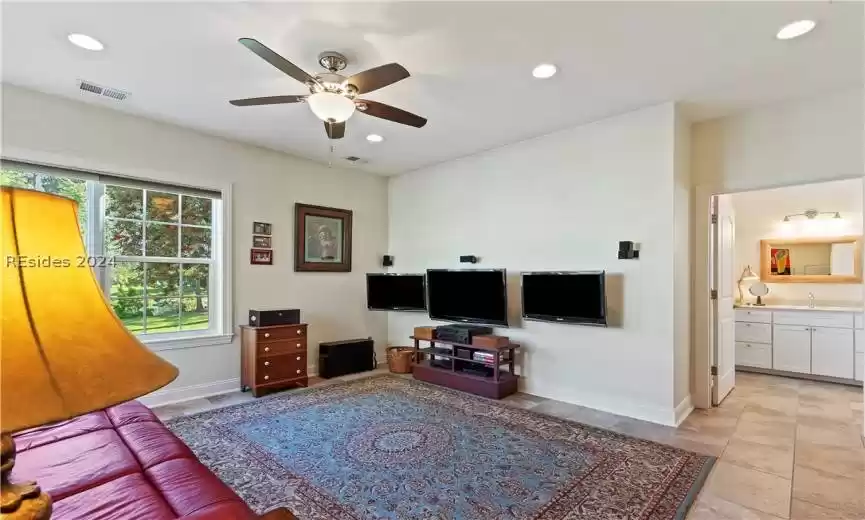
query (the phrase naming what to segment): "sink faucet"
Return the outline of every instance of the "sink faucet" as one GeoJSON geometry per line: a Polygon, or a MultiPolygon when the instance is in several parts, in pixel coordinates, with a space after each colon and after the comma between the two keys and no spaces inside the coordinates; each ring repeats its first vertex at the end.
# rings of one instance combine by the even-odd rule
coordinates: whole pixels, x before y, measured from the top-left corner
{"type": "Polygon", "coordinates": [[[814,296],[812,292],[810,292],[808,293],[809,303],[809,308],[815,308],[814,300],[814,296]]]}

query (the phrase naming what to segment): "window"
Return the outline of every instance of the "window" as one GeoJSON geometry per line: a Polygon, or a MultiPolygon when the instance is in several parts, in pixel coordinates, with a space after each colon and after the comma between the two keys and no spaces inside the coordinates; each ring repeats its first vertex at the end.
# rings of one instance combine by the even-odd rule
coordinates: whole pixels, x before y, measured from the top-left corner
{"type": "Polygon", "coordinates": [[[40,190],[70,197],[79,202],[79,219],[83,237],[90,256],[108,258],[108,267],[94,270],[115,312],[128,329],[145,341],[190,338],[219,335],[227,329],[221,303],[223,293],[221,252],[224,248],[221,242],[221,193],[148,183],[119,178],[4,161],[0,173],[0,184],[40,190]]]}

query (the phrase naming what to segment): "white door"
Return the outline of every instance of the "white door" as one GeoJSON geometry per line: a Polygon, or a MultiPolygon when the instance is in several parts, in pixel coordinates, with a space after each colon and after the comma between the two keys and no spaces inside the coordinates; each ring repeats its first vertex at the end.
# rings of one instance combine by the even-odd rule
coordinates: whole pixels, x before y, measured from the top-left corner
{"type": "Polygon", "coordinates": [[[774,325],[773,330],[773,369],[803,373],[811,373],[811,327],[796,325],[774,325]]]}
{"type": "Polygon", "coordinates": [[[718,195],[713,198],[713,209],[712,240],[713,252],[712,256],[713,266],[713,288],[717,297],[713,300],[714,326],[713,367],[715,368],[713,376],[713,405],[719,405],[735,386],[735,330],[734,307],[734,219],[731,195],[718,195]]]}
{"type": "Polygon", "coordinates": [[[811,368],[813,374],[852,379],[855,375],[855,358],[854,331],[850,329],[841,329],[821,327],[812,327],[812,349],[811,368]]]}

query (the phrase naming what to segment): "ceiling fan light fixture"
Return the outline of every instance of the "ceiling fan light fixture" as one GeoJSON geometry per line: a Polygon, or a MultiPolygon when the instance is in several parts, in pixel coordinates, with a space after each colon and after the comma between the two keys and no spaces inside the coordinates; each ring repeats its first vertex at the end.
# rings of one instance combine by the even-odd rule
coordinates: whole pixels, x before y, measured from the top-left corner
{"type": "Polygon", "coordinates": [[[322,121],[336,123],[341,123],[349,119],[355,111],[355,105],[353,101],[339,94],[328,92],[318,92],[308,96],[307,101],[313,113],[322,121]]]}

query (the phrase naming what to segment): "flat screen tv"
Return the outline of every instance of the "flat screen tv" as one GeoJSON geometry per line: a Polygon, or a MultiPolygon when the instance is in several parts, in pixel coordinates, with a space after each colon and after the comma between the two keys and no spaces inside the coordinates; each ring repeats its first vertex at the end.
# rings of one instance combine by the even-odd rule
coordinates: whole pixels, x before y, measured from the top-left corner
{"type": "Polygon", "coordinates": [[[605,284],[605,272],[601,271],[591,272],[527,272],[521,274],[522,302],[522,317],[529,320],[545,321],[602,326],[607,326],[605,284]]]}
{"type": "Polygon", "coordinates": [[[401,274],[379,273],[367,273],[367,301],[369,310],[422,311],[426,310],[425,289],[425,280],[423,274],[401,274]]]}
{"type": "Polygon", "coordinates": [[[427,289],[429,316],[433,319],[449,321],[507,326],[506,272],[502,269],[492,270],[446,270],[432,269],[427,271],[427,289]]]}

